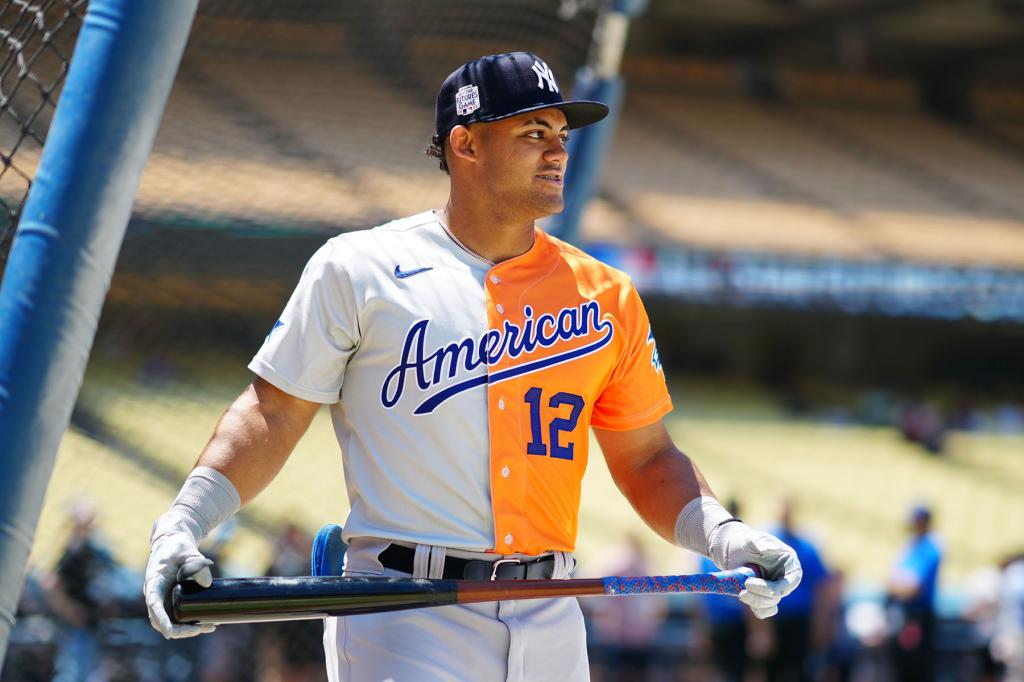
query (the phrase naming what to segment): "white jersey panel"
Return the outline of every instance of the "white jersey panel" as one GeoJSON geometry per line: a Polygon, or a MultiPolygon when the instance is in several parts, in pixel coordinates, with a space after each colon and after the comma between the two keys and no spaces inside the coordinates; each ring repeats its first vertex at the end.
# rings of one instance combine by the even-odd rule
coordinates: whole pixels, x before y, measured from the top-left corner
{"type": "Polygon", "coordinates": [[[251,370],[291,395],[331,405],[332,418],[342,451],[351,512],[344,526],[346,538],[372,536],[481,551],[494,547],[493,517],[491,511],[486,383],[450,396],[424,414],[414,412],[438,387],[486,376],[486,366],[467,367],[457,345],[466,338],[479,339],[487,328],[484,279],[490,264],[459,247],[430,212],[368,230],[334,237],[312,258],[281,319],[251,363],[251,370]],[[402,369],[411,359],[447,346],[453,350],[413,369],[402,369]]]}
{"type": "Polygon", "coordinates": [[[336,240],[331,240],[319,249],[307,263],[299,283],[279,319],[269,333],[262,348],[249,365],[250,369],[274,385],[292,395],[314,402],[332,404],[337,402],[348,361],[359,342],[358,310],[348,272],[340,263],[338,255],[340,248],[336,240]]]}

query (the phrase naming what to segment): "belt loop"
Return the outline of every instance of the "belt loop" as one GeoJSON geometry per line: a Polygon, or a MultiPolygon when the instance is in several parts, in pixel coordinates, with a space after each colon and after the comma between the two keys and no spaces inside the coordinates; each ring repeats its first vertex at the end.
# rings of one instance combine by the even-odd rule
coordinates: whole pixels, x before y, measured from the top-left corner
{"type": "Polygon", "coordinates": [[[446,557],[446,548],[442,546],[430,546],[429,567],[427,577],[433,579],[439,579],[443,578],[444,572],[444,568],[446,557]]]}
{"type": "Polygon", "coordinates": [[[566,552],[554,552],[553,556],[554,560],[553,573],[553,579],[566,579],[570,578],[576,564],[574,556],[570,553],[566,552]]]}
{"type": "Polygon", "coordinates": [[[429,572],[430,557],[431,551],[431,546],[423,544],[416,544],[413,560],[413,566],[412,577],[421,579],[427,577],[429,572]]]}

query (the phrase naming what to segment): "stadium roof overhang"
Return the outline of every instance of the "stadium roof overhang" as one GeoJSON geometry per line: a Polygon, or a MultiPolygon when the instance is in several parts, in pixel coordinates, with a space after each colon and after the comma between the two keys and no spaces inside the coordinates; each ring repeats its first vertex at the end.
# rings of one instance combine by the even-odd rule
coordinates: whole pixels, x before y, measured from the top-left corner
{"type": "Polygon", "coordinates": [[[746,57],[819,64],[841,66],[843,42],[858,41],[862,50],[867,51],[870,67],[881,70],[912,72],[935,61],[966,60],[976,64],[994,60],[1005,76],[1005,57],[1024,54],[1024,3],[1011,0],[975,1],[963,2],[944,0],[840,0],[815,2],[791,0],[697,0],[693,1],[655,0],[648,11],[635,25],[631,46],[638,51],[668,54],[688,54],[701,57],[746,57]]]}

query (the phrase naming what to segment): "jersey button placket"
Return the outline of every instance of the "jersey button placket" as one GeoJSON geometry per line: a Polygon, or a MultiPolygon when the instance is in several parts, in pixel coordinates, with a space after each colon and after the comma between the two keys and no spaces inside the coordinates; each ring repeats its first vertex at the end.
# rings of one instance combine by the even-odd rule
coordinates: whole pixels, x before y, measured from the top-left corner
{"type": "MultiPolygon", "coordinates": [[[[496,285],[501,282],[501,278],[492,273],[488,275],[488,280],[491,285],[496,285]]],[[[503,304],[499,303],[495,303],[495,309],[499,315],[504,315],[505,311],[503,304]]]]}
{"type": "MultiPolygon", "coordinates": [[[[521,499],[521,476],[512,477],[512,469],[516,464],[517,456],[511,452],[499,450],[501,454],[492,470],[494,491],[508,502],[521,499]]],[[[521,509],[514,502],[512,506],[502,505],[502,512],[494,518],[498,531],[496,540],[499,544],[498,551],[504,554],[513,551],[517,536],[522,537],[519,531],[523,521],[521,509]]],[[[514,288],[510,292],[500,276],[492,272],[486,275],[486,288],[491,307],[491,327],[501,330],[510,311],[499,299],[514,296],[514,288]],[[503,287],[499,296],[499,286],[503,287]]],[[[513,433],[519,430],[514,426],[519,416],[514,401],[510,398],[508,385],[501,385],[502,390],[491,404],[501,415],[498,421],[512,427],[508,432],[513,433]]]]}

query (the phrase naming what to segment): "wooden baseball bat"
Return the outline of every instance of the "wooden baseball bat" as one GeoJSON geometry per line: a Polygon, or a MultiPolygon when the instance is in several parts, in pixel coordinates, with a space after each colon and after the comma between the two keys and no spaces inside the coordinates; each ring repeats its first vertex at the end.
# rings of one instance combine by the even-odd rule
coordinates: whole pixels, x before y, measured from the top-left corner
{"type": "Polygon", "coordinates": [[[372,577],[284,577],[217,579],[208,589],[191,582],[177,583],[171,594],[169,612],[174,622],[217,624],[312,619],[448,605],[495,601],[580,596],[611,596],[658,593],[699,593],[737,596],[742,590],[745,580],[756,575],[752,568],[743,567],[729,571],[693,575],[596,578],[592,579],[499,581],[477,580],[454,580],[372,577]]]}

